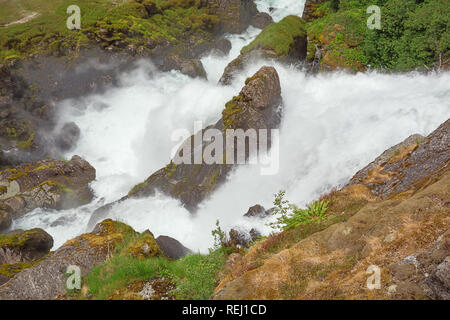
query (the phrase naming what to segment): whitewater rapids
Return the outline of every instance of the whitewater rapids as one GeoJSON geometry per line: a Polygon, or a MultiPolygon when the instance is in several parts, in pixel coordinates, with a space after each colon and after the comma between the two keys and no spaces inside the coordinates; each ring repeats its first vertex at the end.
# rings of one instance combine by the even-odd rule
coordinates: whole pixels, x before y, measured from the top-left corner
{"type": "MultiPolygon", "coordinates": [[[[211,232],[217,219],[226,230],[236,226],[244,228],[256,227],[265,234],[270,232],[265,221],[255,222],[242,216],[251,205],[260,204],[268,208],[272,207],[273,194],[282,189],[287,191],[287,199],[300,205],[304,205],[335,186],[343,184],[355,173],[388,148],[415,133],[426,135],[450,117],[450,72],[431,74],[410,73],[389,75],[370,72],[353,75],[340,72],[309,76],[302,71],[267,61],[255,62],[237,78],[231,86],[225,87],[216,84],[226,64],[238,55],[240,49],[257,35],[260,30],[250,27],[244,34],[228,36],[234,47],[227,57],[205,57],[202,61],[208,74],[208,80],[192,79],[177,72],[160,73],[149,62],[139,61],[133,71],[122,74],[120,86],[108,90],[103,94],[62,102],[58,109],[64,110],[59,123],[73,121],[81,128],[81,137],[76,149],[67,154],[67,159],[76,153],[88,161],[97,169],[97,179],[91,184],[96,196],[93,202],[80,208],[64,211],[37,209],[13,223],[15,229],[43,228],[55,238],[54,250],[67,240],[87,231],[86,226],[92,212],[102,205],[121,198],[134,186],[168,163],[176,142],[170,141],[173,130],[185,128],[192,132],[194,121],[201,120],[206,126],[217,121],[226,102],[239,92],[244,84],[245,78],[252,75],[263,65],[274,65],[280,76],[284,109],[284,114],[280,130],[280,171],[274,176],[261,176],[259,166],[241,167],[230,175],[226,184],[216,191],[211,198],[201,204],[199,212],[193,217],[176,200],[162,195],[141,199],[130,199],[115,206],[110,214],[111,218],[127,223],[138,231],[150,230],[156,235],[172,236],[194,251],[206,252],[213,242],[211,232]]],[[[278,5],[271,13],[276,21],[289,14],[300,14],[304,1],[280,1],[260,0],[256,3],[262,12],[278,5]]]]}

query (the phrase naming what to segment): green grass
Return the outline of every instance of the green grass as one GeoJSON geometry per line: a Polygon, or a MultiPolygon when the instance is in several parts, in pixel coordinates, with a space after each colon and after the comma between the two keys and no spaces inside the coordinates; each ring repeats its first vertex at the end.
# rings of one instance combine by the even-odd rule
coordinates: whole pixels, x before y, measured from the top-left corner
{"type": "Polygon", "coordinates": [[[123,41],[127,44],[145,45],[149,39],[158,42],[168,41],[175,45],[190,36],[195,35],[205,38],[218,21],[216,16],[209,15],[202,9],[197,1],[187,1],[179,2],[172,0],[157,1],[159,13],[149,14],[144,4],[152,0],[145,0],[143,4],[135,0],[113,2],[109,0],[80,0],[75,3],[81,8],[81,30],[67,30],[66,21],[69,16],[66,12],[68,6],[74,4],[72,0],[58,0],[50,2],[45,0],[27,1],[20,1],[20,6],[14,6],[15,1],[8,0],[1,3],[0,20],[4,23],[14,20],[13,15],[20,18],[25,15],[19,12],[38,12],[39,16],[25,23],[0,28],[0,63],[15,58],[22,59],[31,54],[41,53],[61,56],[72,55],[96,38],[100,38],[101,45],[105,47],[113,45],[114,41],[123,41]],[[106,30],[107,34],[101,34],[100,29],[106,30]]]}
{"type": "Polygon", "coordinates": [[[225,249],[211,250],[209,254],[205,255],[199,254],[193,254],[178,260],[173,260],[166,257],[154,257],[142,260],[134,258],[128,255],[122,255],[121,251],[127,247],[127,242],[132,241],[131,238],[122,244],[115,255],[105,263],[96,267],[88,273],[84,280],[84,284],[89,288],[89,293],[94,300],[102,300],[106,299],[117,290],[135,282],[158,278],[169,278],[177,286],[171,293],[178,299],[208,299],[212,294],[219,280],[218,276],[226,261],[227,254],[225,249]]]}
{"type": "Polygon", "coordinates": [[[266,27],[255,39],[255,40],[241,50],[241,53],[244,54],[254,49],[260,48],[274,51],[276,56],[287,56],[293,43],[295,38],[306,34],[305,23],[301,18],[293,15],[286,17],[277,23],[273,23],[266,27]]]}

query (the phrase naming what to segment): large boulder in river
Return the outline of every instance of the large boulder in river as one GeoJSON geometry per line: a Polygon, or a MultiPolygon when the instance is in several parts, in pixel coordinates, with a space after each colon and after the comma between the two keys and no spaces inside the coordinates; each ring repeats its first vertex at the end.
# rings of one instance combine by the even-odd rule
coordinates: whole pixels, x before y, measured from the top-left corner
{"type": "Polygon", "coordinates": [[[305,22],[299,17],[291,15],[286,17],[279,22],[270,24],[248,45],[243,48],[239,56],[228,64],[219,82],[228,86],[233,81],[235,74],[239,72],[247,66],[252,60],[261,59],[272,59],[284,63],[291,63],[296,64],[304,61],[307,55],[307,36],[305,22]]]}
{"type": "Polygon", "coordinates": [[[259,13],[253,0],[202,0],[204,6],[208,8],[211,14],[216,15],[219,19],[218,33],[222,34],[225,33],[232,33],[239,34],[246,30],[251,23],[253,17],[259,13]]]}
{"type": "Polygon", "coordinates": [[[10,280],[0,287],[0,300],[49,300],[66,293],[66,284],[67,278],[66,273],[69,266],[79,266],[82,276],[86,275],[92,268],[106,261],[114,251],[116,247],[122,244],[125,239],[138,234],[130,227],[122,223],[109,220],[105,220],[97,225],[91,233],[84,234],[66,242],[64,245],[37,264],[18,273],[10,280]]]}
{"type": "Polygon", "coordinates": [[[12,223],[12,217],[10,213],[6,211],[2,210],[0,210],[0,233],[10,227],[12,223]]]}
{"type": "Polygon", "coordinates": [[[95,179],[96,173],[95,169],[86,161],[78,156],[73,156],[70,161],[58,160],[44,160],[26,164],[10,169],[6,169],[0,172],[0,210],[6,211],[11,214],[14,219],[36,208],[48,208],[63,209],[72,208],[90,202],[93,196],[88,184],[95,179]]]}
{"type": "MultiPolygon", "coordinates": [[[[145,197],[153,195],[158,190],[180,200],[189,211],[194,212],[197,208],[198,204],[206,198],[224,182],[228,173],[232,170],[235,159],[226,153],[226,134],[228,129],[233,130],[241,129],[245,132],[249,129],[266,129],[268,146],[270,146],[271,129],[278,128],[281,120],[281,110],[280,106],[282,102],[279,76],[274,67],[262,67],[255,75],[247,79],[246,84],[238,95],[227,103],[222,113],[222,117],[217,123],[194,134],[183,143],[178,156],[187,145],[192,151],[181,157],[191,163],[184,162],[177,164],[173,161],[150,176],[147,180],[133,188],[128,195],[119,201],[122,201],[130,197],[145,197]],[[203,135],[209,128],[222,137],[223,143],[220,147],[223,156],[216,162],[207,165],[201,157],[201,164],[196,164],[195,160],[199,154],[203,157],[205,148],[215,142],[203,141],[203,135]],[[198,139],[202,144],[193,146],[198,139]]],[[[107,216],[109,211],[113,204],[109,204],[94,211],[89,223],[90,227],[107,216]]],[[[248,160],[249,152],[249,143],[245,140],[246,152],[245,156],[248,160]]],[[[234,157],[237,153],[237,146],[233,139],[234,157]]],[[[258,139],[256,149],[261,145],[258,139]]]]}

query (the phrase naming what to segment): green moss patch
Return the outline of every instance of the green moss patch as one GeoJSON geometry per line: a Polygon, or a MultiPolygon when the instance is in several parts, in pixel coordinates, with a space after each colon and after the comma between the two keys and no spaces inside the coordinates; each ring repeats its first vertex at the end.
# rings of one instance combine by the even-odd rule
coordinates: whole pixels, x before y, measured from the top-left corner
{"type": "Polygon", "coordinates": [[[291,16],[286,17],[277,23],[273,23],[268,26],[257,36],[255,40],[241,50],[241,55],[256,49],[263,49],[273,51],[275,56],[286,56],[288,55],[292,45],[297,37],[302,37],[306,36],[305,22],[299,17],[291,15],[291,16]]]}
{"type": "MultiPolygon", "coordinates": [[[[181,1],[165,0],[151,1],[133,0],[122,2],[107,0],[81,0],[76,3],[81,9],[81,30],[69,30],[66,26],[66,21],[70,15],[66,13],[68,6],[75,4],[70,0],[57,0],[50,3],[44,0],[34,1],[19,1],[26,11],[35,11],[40,14],[33,19],[24,23],[0,27],[0,63],[13,59],[22,59],[32,54],[40,53],[61,56],[76,56],[80,49],[94,42],[104,47],[115,47],[119,48],[131,44],[145,48],[168,43],[174,45],[181,43],[192,36],[203,38],[207,38],[211,36],[210,32],[218,22],[218,17],[209,14],[200,5],[200,1],[181,1]]],[[[14,7],[16,0],[7,0],[5,5],[10,9],[0,14],[0,21],[7,22],[21,11],[19,6],[14,7]]]]}

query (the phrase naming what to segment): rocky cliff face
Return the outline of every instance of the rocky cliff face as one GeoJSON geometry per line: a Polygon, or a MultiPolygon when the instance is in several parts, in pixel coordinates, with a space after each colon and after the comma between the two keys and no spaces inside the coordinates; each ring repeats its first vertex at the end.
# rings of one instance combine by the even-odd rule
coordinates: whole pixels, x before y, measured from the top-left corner
{"type": "MultiPolygon", "coordinates": [[[[16,218],[36,208],[53,208],[57,209],[72,208],[90,202],[93,196],[88,184],[95,179],[95,170],[89,163],[78,156],[74,156],[70,161],[56,160],[44,160],[26,164],[10,169],[0,171],[0,211],[4,222],[9,214],[12,218],[16,218]]],[[[0,223],[4,229],[10,226],[5,223],[0,223]]]]}
{"type": "Polygon", "coordinates": [[[450,174],[448,170],[448,155],[449,121],[447,121],[427,137],[413,136],[386,152],[366,168],[355,175],[350,184],[341,190],[332,192],[322,198],[330,202],[327,220],[321,223],[300,226],[273,236],[254,245],[245,256],[234,256],[230,264],[230,274],[225,277],[215,291],[213,299],[414,299],[447,299],[450,288],[448,282],[450,249],[447,242],[450,225],[450,174]],[[373,273],[373,268],[378,269],[381,277],[379,289],[371,290],[367,285],[367,280],[373,273]]]}
{"type": "MultiPolygon", "coordinates": [[[[255,75],[248,79],[240,94],[227,103],[220,119],[217,123],[197,133],[184,142],[182,146],[194,144],[195,135],[202,135],[208,129],[215,129],[226,141],[226,129],[241,129],[245,131],[249,129],[273,129],[279,126],[281,118],[281,91],[279,77],[274,67],[262,67],[255,75]]],[[[189,164],[185,163],[177,164],[173,162],[151,175],[146,181],[132,189],[127,197],[123,198],[123,200],[129,197],[144,197],[152,195],[158,190],[180,200],[192,212],[196,210],[198,204],[206,198],[224,182],[228,173],[232,170],[233,165],[224,163],[202,164],[189,164]]],[[[99,209],[93,214],[89,223],[90,227],[106,216],[111,204],[99,209]]],[[[193,151],[187,158],[194,163],[196,147],[188,149],[193,151]]],[[[205,149],[211,142],[202,142],[201,151],[205,149]]],[[[222,152],[226,158],[226,146],[224,142],[222,152]]],[[[235,156],[237,146],[234,144],[235,156]]],[[[270,131],[268,140],[270,144],[270,131]]],[[[231,163],[235,163],[231,158],[231,163]]],[[[248,158],[248,152],[245,157],[248,158]]]]}

